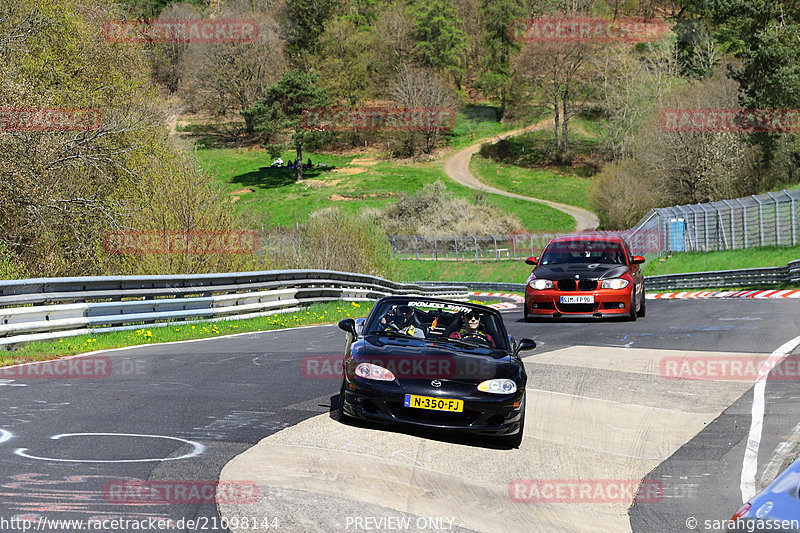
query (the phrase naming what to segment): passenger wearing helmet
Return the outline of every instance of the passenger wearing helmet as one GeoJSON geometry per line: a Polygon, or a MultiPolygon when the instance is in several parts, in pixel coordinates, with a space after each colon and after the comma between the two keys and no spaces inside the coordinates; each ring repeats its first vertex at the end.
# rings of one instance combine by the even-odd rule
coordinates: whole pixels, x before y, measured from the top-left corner
{"type": "Polygon", "coordinates": [[[404,305],[394,306],[380,319],[380,324],[387,331],[398,331],[407,335],[419,338],[425,338],[425,332],[416,320],[414,310],[411,306],[404,305]]]}
{"type": "Polygon", "coordinates": [[[491,336],[483,331],[481,320],[481,314],[476,310],[471,310],[466,314],[461,316],[462,324],[462,328],[458,331],[451,333],[448,338],[468,340],[475,340],[489,345],[492,347],[497,347],[491,336]]]}

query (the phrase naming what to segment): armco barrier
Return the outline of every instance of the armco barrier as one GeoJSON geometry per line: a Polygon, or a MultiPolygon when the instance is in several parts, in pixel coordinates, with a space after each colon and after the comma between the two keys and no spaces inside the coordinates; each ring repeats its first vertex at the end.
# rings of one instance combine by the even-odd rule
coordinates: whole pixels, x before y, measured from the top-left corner
{"type": "Polygon", "coordinates": [[[463,300],[468,298],[467,289],[462,285],[420,285],[409,283],[398,283],[372,276],[326,270],[291,270],[192,275],[52,278],[0,281],[0,348],[12,348],[27,342],[90,334],[170,325],[177,322],[243,319],[296,310],[302,305],[336,300],[367,301],[394,294],[439,297],[463,300]]]}
{"type": "MultiPolygon", "coordinates": [[[[722,271],[714,272],[703,272],[647,276],[645,280],[645,287],[648,292],[688,289],[727,288],[755,288],[786,285],[800,285],[800,260],[789,262],[786,266],[722,271]]],[[[502,291],[525,292],[525,283],[465,282],[415,282],[423,286],[466,286],[469,290],[486,291],[502,291]]]]}
{"type": "Polygon", "coordinates": [[[732,270],[713,272],[702,272],[651,276],[646,277],[646,287],[648,291],[708,288],[726,288],[730,287],[745,288],[753,288],[785,285],[800,284],[800,260],[790,262],[786,265],[778,267],[732,270]]]}

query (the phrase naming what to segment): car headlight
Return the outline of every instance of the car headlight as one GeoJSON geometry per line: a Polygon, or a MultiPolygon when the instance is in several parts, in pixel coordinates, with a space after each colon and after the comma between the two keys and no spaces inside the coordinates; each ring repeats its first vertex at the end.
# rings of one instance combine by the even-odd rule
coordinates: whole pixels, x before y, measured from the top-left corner
{"type": "Polygon", "coordinates": [[[508,394],[516,392],[517,388],[516,384],[513,380],[507,379],[493,379],[484,381],[477,386],[479,391],[497,394],[508,394]]]}
{"type": "Polygon", "coordinates": [[[603,289],[623,289],[629,285],[629,281],[625,279],[620,278],[611,279],[603,280],[601,287],[603,289]]]}
{"type": "Polygon", "coordinates": [[[380,366],[369,363],[361,363],[356,366],[355,373],[360,378],[382,381],[391,381],[395,380],[394,374],[390,371],[380,366]]]}
{"type": "Polygon", "coordinates": [[[529,286],[535,290],[540,290],[553,289],[554,285],[551,280],[543,279],[534,279],[529,282],[529,286]]]}

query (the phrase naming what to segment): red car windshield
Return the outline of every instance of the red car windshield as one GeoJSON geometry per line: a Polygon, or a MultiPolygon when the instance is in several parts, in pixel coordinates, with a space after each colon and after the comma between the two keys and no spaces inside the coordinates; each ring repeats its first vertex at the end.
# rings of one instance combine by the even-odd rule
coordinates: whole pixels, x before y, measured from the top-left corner
{"type": "Polygon", "coordinates": [[[573,241],[552,243],[546,248],[538,264],[545,265],[572,263],[594,263],[617,264],[626,264],[624,248],[619,243],[610,241],[573,241]]]}

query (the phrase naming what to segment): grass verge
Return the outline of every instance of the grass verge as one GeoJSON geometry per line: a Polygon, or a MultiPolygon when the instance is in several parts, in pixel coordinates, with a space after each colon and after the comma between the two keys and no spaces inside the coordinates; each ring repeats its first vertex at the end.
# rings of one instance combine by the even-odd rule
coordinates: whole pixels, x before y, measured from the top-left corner
{"type": "Polygon", "coordinates": [[[98,350],[215,337],[239,333],[274,330],[301,326],[331,324],[348,317],[356,318],[367,315],[372,306],[372,302],[348,302],[339,301],[309,306],[293,313],[287,313],[249,319],[188,324],[177,323],[162,327],[143,326],[139,329],[130,331],[78,336],[43,342],[29,343],[14,351],[0,352],[0,366],[35,361],[45,360],[98,350]]]}
{"type": "MultiPolygon", "coordinates": [[[[448,189],[457,196],[475,199],[475,192],[446,178],[442,161],[411,164],[370,160],[368,156],[331,156],[311,154],[312,161],[326,161],[339,167],[331,170],[313,169],[316,173],[297,183],[288,168],[259,173],[258,167],[264,165],[265,152],[231,149],[197,150],[197,159],[214,174],[229,195],[233,210],[248,217],[252,226],[258,228],[262,223],[266,230],[278,226],[289,227],[306,222],[311,212],[334,205],[352,214],[366,207],[382,208],[398,199],[404,194],[414,193],[441,178],[448,189]]],[[[485,201],[504,212],[516,215],[529,231],[568,232],[574,230],[575,222],[572,217],[547,206],[497,195],[484,194],[485,201]]]]}
{"type": "Polygon", "coordinates": [[[525,264],[523,260],[511,261],[489,261],[478,263],[471,262],[402,260],[396,262],[396,271],[399,281],[463,281],[488,282],[521,283],[525,282],[532,269],[529,265],[525,264]]]}
{"type": "Polygon", "coordinates": [[[800,246],[790,247],[770,246],[766,247],[710,252],[693,252],[673,253],[667,256],[646,263],[643,271],[645,275],[655,275],[676,274],[692,272],[719,271],[726,270],[783,266],[791,261],[800,259],[800,246]]]}
{"type": "Polygon", "coordinates": [[[487,184],[503,190],[530,197],[591,209],[588,196],[591,180],[574,175],[561,173],[548,169],[534,169],[500,163],[475,155],[470,164],[470,171],[482,181],[487,184]]]}

